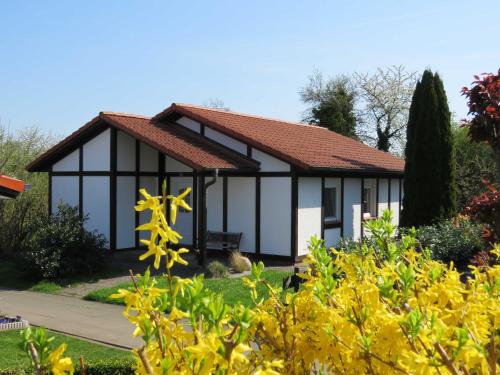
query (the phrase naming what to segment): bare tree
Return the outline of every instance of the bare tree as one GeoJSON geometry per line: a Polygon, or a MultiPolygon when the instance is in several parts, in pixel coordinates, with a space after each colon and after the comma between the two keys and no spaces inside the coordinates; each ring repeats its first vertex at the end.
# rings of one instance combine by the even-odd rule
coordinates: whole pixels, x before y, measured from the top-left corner
{"type": "Polygon", "coordinates": [[[354,76],[357,86],[359,98],[361,99],[358,117],[358,134],[361,139],[383,151],[392,151],[400,154],[404,148],[409,109],[417,77],[416,72],[408,72],[403,65],[384,68],[378,68],[376,73],[372,74],[355,73],[354,76]]]}
{"type": "Polygon", "coordinates": [[[224,101],[218,98],[214,98],[213,100],[212,98],[207,100],[203,103],[203,105],[204,107],[222,110],[225,111],[230,111],[230,108],[225,105],[224,101]]]}

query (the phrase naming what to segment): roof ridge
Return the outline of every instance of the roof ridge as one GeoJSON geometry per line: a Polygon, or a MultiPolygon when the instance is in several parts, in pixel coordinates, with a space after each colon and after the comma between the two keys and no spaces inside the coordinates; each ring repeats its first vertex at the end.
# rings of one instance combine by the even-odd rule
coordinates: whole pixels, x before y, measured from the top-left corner
{"type": "Polygon", "coordinates": [[[188,107],[211,111],[216,112],[236,115],[238,116],[255,118],[265,120],[294,125],[309,127],[316,128],[327,129],[318,125],[289,121],[269,117],[250,114],[239,112],[206,107],[198,105],[183,103],[172,103],[176,106],[184,107],[188,107]]]}
{"type": "Polygon", "coordinates": [[[149,116],[140,115],[129,113],[118,112],[108,111],[102,111],[98,114],[103,115],[105,115],[118,116],[136,118],[145,119],[151,119],[151,117],[149,116]]]}

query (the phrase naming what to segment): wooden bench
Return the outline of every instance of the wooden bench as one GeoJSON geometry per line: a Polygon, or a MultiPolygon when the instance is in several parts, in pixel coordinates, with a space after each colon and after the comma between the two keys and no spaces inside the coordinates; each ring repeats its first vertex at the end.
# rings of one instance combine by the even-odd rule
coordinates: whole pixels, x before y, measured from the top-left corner
{"type": "Polygon", "coordinates": [[[207,231],[206,240],[206,249],[225,250],[238,250],[242,235],[242,232],[225,232],[207,231]]]}

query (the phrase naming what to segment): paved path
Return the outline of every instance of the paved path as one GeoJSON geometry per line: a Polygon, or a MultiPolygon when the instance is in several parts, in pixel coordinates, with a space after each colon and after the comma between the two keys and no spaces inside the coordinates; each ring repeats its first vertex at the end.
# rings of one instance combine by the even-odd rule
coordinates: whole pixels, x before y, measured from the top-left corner
{"type": "Polygon", "coordinates": [[[11,316],[19,315],[26,319],[33,325],[42,326],[55,331],[91,340],[125,348],[132,348],[140,345],[141,339],[132,337],[133,327],[122,314],[124,307],[82,300],[70,297],[25,291],[0,290],[0,313],[11,316]]]}

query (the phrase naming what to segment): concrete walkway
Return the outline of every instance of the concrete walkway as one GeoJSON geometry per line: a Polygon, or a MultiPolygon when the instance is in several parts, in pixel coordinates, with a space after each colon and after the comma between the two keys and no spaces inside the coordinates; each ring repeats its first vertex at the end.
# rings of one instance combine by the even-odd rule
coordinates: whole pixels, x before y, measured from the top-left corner
{"type": "Polygon", "coordinates": [[[65,296],[25,291],[0,290],[0,313],[10,316],[20,315],[33,325],[46,327],[51,330],[107,344],[124,348],[136,347],[141,345],[141,339],[132,337],[134,326],[130,324],[122,314],[124,306],[119,306],[87,301],[65,296]]]}

